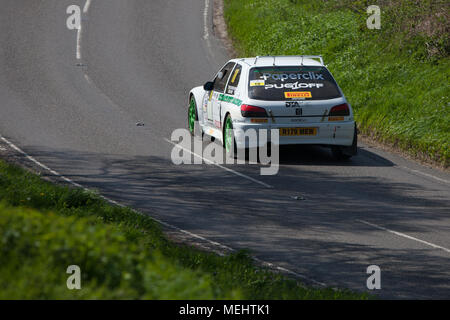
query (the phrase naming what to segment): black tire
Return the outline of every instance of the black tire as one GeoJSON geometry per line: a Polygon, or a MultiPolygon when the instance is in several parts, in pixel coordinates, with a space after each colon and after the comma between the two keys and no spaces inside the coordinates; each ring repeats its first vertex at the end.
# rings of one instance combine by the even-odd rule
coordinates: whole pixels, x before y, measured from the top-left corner
{"type": "Polygon", "coordinates": [[[190,103],[188,109],[188,128],[191,135],[194,136],[203,138],[203,133],[199,126],[197,108],[196,102],[194,96],[192,96],[190,100],[190,103]],[[191,112],[193,112],[194,118],[195,119],[193,124],[192,124],[191,120],[192,122],[191,116],[192,116],[191,112]]]}
{"type": "Polygon", "coordinates": [[[351,159],[352,155],[346,154],[343,152],[342,147],[338,146],[332,146],[331,150],[334,158],[339,161],[351,159]]]}
{"type": "Polygon", "coordinates": [[[227,127],[229,129],[233,129],[232,120],[231,121],[231,116],[228,114],[225,119],[223,125],[223,147],[225,148],[226,156],[236,158],[237,156],[237,148],[235,139],[233,131],[230,132],[231,135],[227,140],[227,136],[226,138],[227,131],[227,127]],[[227,147],[227,142],[228,139],[232,140],[232,144],[227,147]]]}
{"type": "Polygon", "coordinates": [[[354,136],[352,145],[348,147],[336,146],[332,146],[331,149],[334,158],[338,160],[348,160],[353,156],[357,154],[357,142],[358,144],[357,131],[356,125],[355,123],[354,136]]]}

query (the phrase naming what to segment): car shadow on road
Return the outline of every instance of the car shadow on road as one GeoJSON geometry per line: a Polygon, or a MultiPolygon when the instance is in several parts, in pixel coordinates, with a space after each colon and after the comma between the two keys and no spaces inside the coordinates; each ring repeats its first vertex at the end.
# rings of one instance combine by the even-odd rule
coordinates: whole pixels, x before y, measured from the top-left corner
{"type": "MultiPolygon", "coordinates": [[[[332,155],[331,148],[322,146],[312,145],[285,145],[279,147],[279,165],[297,165],[320,166],[335,166],[358,167],[393,167],[395,164],[389,160],[369,150],[363,146],[358,147],[358,154],[347,160],[338,160],[332,155]]],[[[253,157],[258,157],[259,149],[255,148],[252,148],[246,152],[246,163],[248,164],[257,165],[261,163],[256,162],[254,158],[250,161],[249,153],[253,153],[253,157]]],[[[216,141],[212,142],[208,139],[203,140],[203,149],[207,148],[208,144],[213,143],[217,149],[221,149],[222,145],[216,141]]],[[[222,163],[226,163],[226,156],[224,153],[222,163]]],[[[261,152],[267,152],[264,148],[261,152]]]]}
{"type": "Polygon", "coordinates": [[[285,165],[303,165],[326,166],[356,166],[379,167],[390,167],[394,166],[394,163],[362,147],[358,147],[358,154],[347,160],[338,160],[334,158],[331,152],[331,148],[311,145],[296,145],[292,146],[280,146],[280,164],[285,165]]]}

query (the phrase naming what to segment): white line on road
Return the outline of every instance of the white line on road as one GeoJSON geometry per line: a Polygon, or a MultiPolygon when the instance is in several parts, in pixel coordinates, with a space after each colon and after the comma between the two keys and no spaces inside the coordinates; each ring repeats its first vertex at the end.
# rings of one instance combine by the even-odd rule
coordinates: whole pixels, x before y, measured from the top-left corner
{"type": "Polygon", "coordinates": [[[90,77],[89,77],[85,72],[84,77],[89,84],[95,86],[92,81],[90,77]]]}
{"type": "Polygon", "coordinates": [[[414,237],[407,235],[403,233],[392,230],[363,220],[356,220],[362,223],[373,227],[382,230],[396,235],[402,237],[415,241],[419,242],[437,249],[441,249],[448,253],[450,253],[450,249],[431,243],[414,237]]]}
{"type": "Polygon", "coordinates": [[[80,25],[77,31],[76,50],[76,58],[77,60],[81,60],[82,56],[81,55],[81,39],[82,25],[80,21],[80,25]]]}
{"type": "Polygon", "coordinates": [[[304,279],[313,283],[321,286],[326,287],[326,284],[312,279],[305,276],[292,271],[287,269],[286,268],[274,265],[271,263],[266,262],[261,260],[257,258],[254,258],[256,261],[270,268],[273,268],[280,271],[293,275],[299,278],[304,279]]]}
{"type": "MultiPolygon", "coordinates": [[[[82,49],[81,45],[82,35],[82,31],[83,25],[82,27],[82,23],[80,20],[80,25],[77,31],[76,50],[76,58],[77,60],[81,60],[82,58],[82,49]]],[[[87,14],[89,10],[91,3],[92,0],[87,0],[84,6],[83,11],[84,14],[87,14]]]]}
{"type": "Polygon", "coordinates": [[[206,162],[206,163],[214,165],[224,170],[232,173],[236,175],[268,188],[272,188],[274,187],[270,185],[258,180],[241,173],[231,169],[223,166],[215,162],[195,153],[190,150],[183,147],[166,138],[164,138],[164,140],[173,145],[183,150],[184,151],[189,153],[195,157],[199,158],[206,162]]]}
{"type": "Polygon", "coordinates": [[[450,184],[450,181],[445,179],[440,178],[430,174],[425,173],[421,171],[412,169],[402,166],[400,166],[400,168],[410,172],[418,174],[426,177],[431,178],[438,181],[448,184],[450,184]]]}
{"type": "Polygon", "coordinates": [[[91,3],[91,0],[87,0],[83,9],[84,14],[85,13],[88,13],[91,3]]]}
{"type": "Polygon", "coordinates": [[[204,13],[203,11],[204,25],[204,37],[203,35],[204,40],[208,40],[209,36],[208,20],[209,6],[209,0],[205,0],[204,13]]]}

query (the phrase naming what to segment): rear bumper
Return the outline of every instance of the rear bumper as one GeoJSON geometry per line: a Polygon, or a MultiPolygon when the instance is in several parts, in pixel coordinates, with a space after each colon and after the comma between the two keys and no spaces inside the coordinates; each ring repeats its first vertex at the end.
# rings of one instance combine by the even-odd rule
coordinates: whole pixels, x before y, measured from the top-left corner
{"type": "Polygon", "coordinates": [[[276,144],[283,145],[308,144],[338,146],[351,146],[353,142],[355,125],[354,121],[333,122],[326,122],[295,124],[278,124],[273,123],[263,124],[254,124],[239,122],[233,122],[236,144],[238,148],[252,148],[265,145],[269,141],[276,144]],[[279,130],[281,128],[316,128],[316,134],[313,136],[279,136],[278,142],[271,135],[271,129],[279,130]],[[266,139],[259,129],[266,130],[267,134],[266,139]]]}

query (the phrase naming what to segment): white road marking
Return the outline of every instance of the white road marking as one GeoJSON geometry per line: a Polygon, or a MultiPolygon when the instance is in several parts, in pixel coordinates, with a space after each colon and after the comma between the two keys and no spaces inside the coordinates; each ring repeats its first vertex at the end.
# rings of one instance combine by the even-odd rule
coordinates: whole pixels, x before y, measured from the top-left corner
{"type": "Polygon", "coordinates": [[[304,279],[318,285],[325,287],[327,286],[326,284],[315,280],[305,276],[301,274],[299,274],[286,268],[274,265],[271,263],[263,261],[257,258],[254,258],[254,260],[270,268],[273,268],[280,271],[296,276],[296,277],[304,279]]]}
{"type": "Polygon", "coordinates": [[[84,14],[85,13],[88,13],[91,3],[91,0],[87,0],[83,9],[84,14]]]}
{"type": "Polygon", "coordinates": [[[85,72],[84,77],[86,80],[90,85],[94,85],[90,77],[89,77],[85,72]]]}
{"type": "Polygon", "coordinates": [[[430,174],[422,172],[422,171],[411,169],[407,167],[401,166],[400,167],[400,168],[410,172],[418,174],[426,177],[431,178],[437,181],[444,182],[442,183],[450,184],[450,181],[445,179],[440,178],[430,174]]]}
{"type": "Polygon", "coordinates": [[[209,38],[208,18],[209,10],[209,0],[205,0],[204,13],[203,11],[204,25],[204,34],[203,38],[204,40],[208,40],[209,38]]]}
{"type": "Polygon", "coordinates": [[[76,52],[76,58],[77,60],[81,60],[82,56],[81,55],[81,39],[82,25],[80,21],[80,26],[78,30],[77,29],[76,52]]]}
{"type": "Polygon", "coordinates": [[[214,165],[224,170],[232,173],[236,175],[268,188],[272,188],[274,187],[270,185],[258,180],[241,173],[231,169],[223,166],[219,164],[193,152],[181,146],[166,138],[164,138],[164,140],[173,145],[183,150],[184,151],[189,153],[196,157],[201,159],[207,163],[210,164],[214,165]]]}
{"type": "MultiPolygon", "coordinates": [[[[77,60],[81,60],[82,58],[82,49],[81,45],[82,35],[82,27],[83,29],[82,23],[83,19],[81,19],[79,29],[77,30],[76,51],[76,58],[77,60]]],[[[83,11],[84,14],[87,14],[89,10],[91,3],[92,0],[87,0],[84,6],[83,11]]]]}
{"type": "Polygon", "coordinates": [[[362,223],[373,227],[382,230],[396,235],[402,237],[424,244],[437,249],[441,249],[448,253],[450,253],[450,249],[431,243],[414,237],[407,235],[403,233],[392,230],[363,220],[356,220],[362,223]]]}
{"type": "Polygon", "coordinates": [[[211,58],[215,57],[212,51],[212,47],[210,38],[209,27],[208,21],[210,4],[210,0],[205,0],[205,2],[203,12],[203,22],[204,26],[203,35],[203,39],[206,43],[207,51],[207,55],[211,58]]]}

